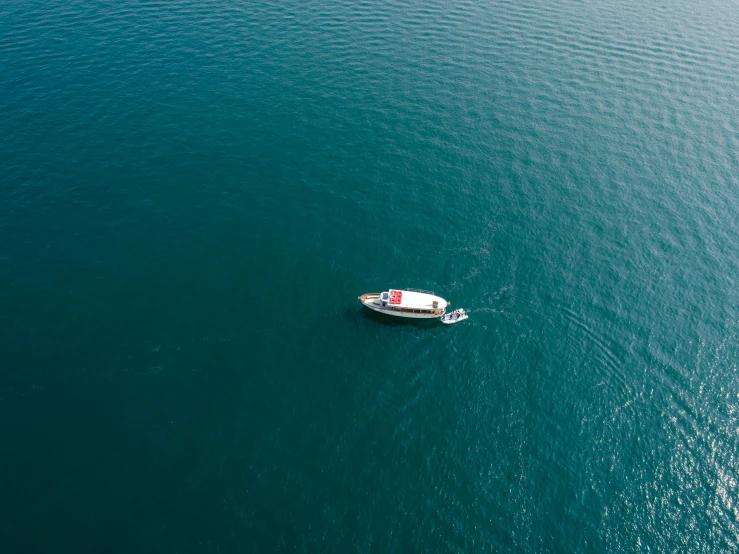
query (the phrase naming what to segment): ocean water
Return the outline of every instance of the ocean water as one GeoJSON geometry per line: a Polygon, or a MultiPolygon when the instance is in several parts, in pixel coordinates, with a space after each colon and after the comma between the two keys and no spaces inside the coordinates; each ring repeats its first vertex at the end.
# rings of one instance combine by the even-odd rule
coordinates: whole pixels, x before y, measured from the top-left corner
{"type": "Polygon", "coordinates": [[[0,542],[3,552],[736,552],[739,542],[739,10],[731,0],[579,1],[302,0],[264,1],[0,0],[0,542]],[[392,287],[428,288],[471,313],[468,321],[455,326],[390,320],[361,308],[357,295],[392,287]]]}

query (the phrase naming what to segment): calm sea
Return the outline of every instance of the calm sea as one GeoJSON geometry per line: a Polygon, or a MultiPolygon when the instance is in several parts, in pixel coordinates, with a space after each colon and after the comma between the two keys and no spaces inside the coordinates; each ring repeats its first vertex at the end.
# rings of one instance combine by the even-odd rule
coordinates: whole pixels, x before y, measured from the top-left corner
{"type": "Polygon", "coordinates": [[[732,0],[526,0],[516,1],[180,0],[0,0],[0,550],[10,553],[273,552],[735,552],[739,545],[739,10],[732,0]],[[453,326],[386,319],[361,308],[356,296],[392,287],[427,288],[470,312],[470,320],[453,326]]]}

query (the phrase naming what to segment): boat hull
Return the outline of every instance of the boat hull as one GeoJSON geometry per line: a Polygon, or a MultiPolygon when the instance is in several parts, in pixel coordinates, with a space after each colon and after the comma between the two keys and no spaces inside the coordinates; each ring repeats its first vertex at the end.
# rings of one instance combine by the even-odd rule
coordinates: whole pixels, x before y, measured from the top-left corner
{"type": "Polygon", "coordinates": [[[374,304],[374,301],[380,297],[380,293],[368,293],[359,297],[360,302],[366,307],[374,311],[391,316],[413,319],[435,319],[443,316],[446,310],[442,309],[421,313],[410,311],[402,311],[399,309],[392,309],[388,307],[384,307],[379,304],[374,304]]]}

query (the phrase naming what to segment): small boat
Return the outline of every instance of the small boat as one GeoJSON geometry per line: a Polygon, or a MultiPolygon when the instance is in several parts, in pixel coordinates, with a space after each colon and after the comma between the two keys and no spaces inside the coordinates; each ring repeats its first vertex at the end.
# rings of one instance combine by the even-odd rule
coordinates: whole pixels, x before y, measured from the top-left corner
{"type": "Polygon", "coordinates": [[[433,292],[417,289],[391,289],[385,292],[364,294],[359,297],[360,302],[365,306],[375,311],[398,317],[426,319],[439,318],[445,314],[448,302],[442,298],[437,296],[433,292]]]}
{"type": "Polygon", "coordinates": [[[457,323],[464,320],[469,318],[464,309],[457,309],[442,316],[440,319],[443,324],[452,324],[457,323]]]}

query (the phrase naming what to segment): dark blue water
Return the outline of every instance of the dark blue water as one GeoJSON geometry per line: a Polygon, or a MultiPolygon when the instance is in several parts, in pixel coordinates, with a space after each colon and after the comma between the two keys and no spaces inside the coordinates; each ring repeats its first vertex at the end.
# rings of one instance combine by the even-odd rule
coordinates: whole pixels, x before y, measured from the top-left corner
{"type": "Polygon", "coordinates": [[[502,2],[186,1],[0,1],[0,542],[3,552],[731,552],[739,545],[739,12],[731,1],[502,2]],[[471,313],[468,321],[455,326],[389,320],[360,308],[357,295],[392,287],[428,288],[471,313]]]}

